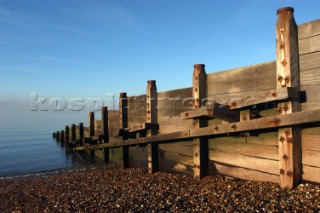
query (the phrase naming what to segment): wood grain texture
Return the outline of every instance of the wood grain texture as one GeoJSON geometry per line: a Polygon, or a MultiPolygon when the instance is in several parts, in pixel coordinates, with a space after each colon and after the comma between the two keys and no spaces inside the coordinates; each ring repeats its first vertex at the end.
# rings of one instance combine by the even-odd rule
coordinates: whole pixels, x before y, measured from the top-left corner
{"type": "Polygon", "coordinates": [[[319,167],[303,166],[303,173],[302,177],[304,181],[308,181],[318,183],[320,183],[320,169],[319,167]]]}
{"type": "Polygon", "coordinates": [[[213,161],[221,163],[240,167],[268,173],[278,175],[279,173],[279,164],[278,160],[273,160],[261,158],[251,157],[249,156],[230,153],[211,150],[209,150],[209,159],[213,161]]]}
{"type": "Polygon", "coordinates": [[[320,34],[320,19],[319,19],[312,21],[299,25],[298,31],[299,33],[299,39],[303,39],[315,36],[320,34]]]}
{"type": "Polygon", "coordinates": [[[302,70],[300,73],[300,83],[302,87],[305,86],[316,85],[320,85],[320,67],[318,68],[307,70],[302,70]]]}
{"type": "Polygon", "coordinates": [[[239,167],[226,164],[224,164],[210,160],[209,163],[209,173],[215,175],[219,174],[220,175],[237,178],[248,180],[257,181],[264,181],[278,183],[279,181],[279,175],[276,175],[253,170],[239,167]]]}
{"type": "Polygon", "coordinates": [[[320,51],[320,35],[316,35],[316,36],[305,39],[299,40],[299,52],[300,56],[306,54],[308,54],[320,51]]]}
{"type": "Polygon", "coordinates": [[[305,70],[316,69],[320,67],[320,59],[319,61],[320,56],[320,52],[316,52],[312,53],[303,55],[300,56],[300,69],[302,73],[305,70]]]}
{"type": "Polygon", "coordinates": [[[302,111],[315,110],[320,109],[320,97],[319,93],[320,89],[320,85],[312,85],[308,86],[305,86],[301,87],[301,91],[304,91],[306,95],[306,102],[301,104],[301,109],[302,111]]]}
{"type": "Polygon", "coordinates": [[[211,73],[207,75],[208,93],[208,98],[212,98],[214,96],[223,94],[236,93],[247,91],[258,90],[269,90],[277,88],[274,81],[276,70],[276,66],[275,62],[268,62],[266,63],[260,64],[244,67],[228,70],[220,72],[211,73]]]}
{"type": "Polygon", "coordinates": [[[254,157],[269,159],[278,161],[279,157],[278,152],[278,147],[276,146],[269,146],[261,144],[253,144],[245,142],[235,140],[227,141],[216,139],[214,139],[210,141],[209,146],[209,150],[218,151],[227,153],[243,155],[247,156],[254,157]]]}

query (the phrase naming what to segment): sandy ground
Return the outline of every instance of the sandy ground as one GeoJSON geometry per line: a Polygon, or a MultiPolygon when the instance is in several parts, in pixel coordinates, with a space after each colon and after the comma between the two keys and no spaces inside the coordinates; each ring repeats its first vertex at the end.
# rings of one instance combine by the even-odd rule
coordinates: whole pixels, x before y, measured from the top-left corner
{"type": "Polygon", "coordinates": [[[291,191],[280,189],[277,184],[248,181],[218,177],[207,177],[200,181],[196,181],[192,177],[163,173],[159,172],[153,175],[148,174],[145,169],[135,168],[123,170],[112,166],[106,166],[66,171],[41,175],[36,175],[21,177],[0,179],[0,212],[214,212],[287,212],[320,212],[320,186],[311,184],[301,184],[295,189],[291,191]]]}

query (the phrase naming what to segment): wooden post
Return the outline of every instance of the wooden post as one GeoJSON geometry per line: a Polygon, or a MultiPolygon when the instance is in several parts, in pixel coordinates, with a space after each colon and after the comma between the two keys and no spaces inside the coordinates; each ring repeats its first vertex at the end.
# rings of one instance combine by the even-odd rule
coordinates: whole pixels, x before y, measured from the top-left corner
{"type": "MultiPolygon", "coordinates": [[[[278,19],[276,25],[276,56],[277,78],[277,88],[290,87],[295,87],[299,93],[300,87],[299,62],[298,35],[298,30],[293,15],[294,9],[289,7],[285,8],[282,8],[277,11],[278,19]]],[[[279,152],[280,176],[280,186],[283,188],[292,188],[301,182],[302,178],[302,164],[301,131],[301,127],[290,127],[288,128],[282,128],[278,130],[279,152]]],[[[300,111],[301,107],[299,96],[295,98],[291,101],[285,102],[278,104],[278,114],[288,114],[300,111]]]]}
{"type": "MultiPolygon", "coordinates": [[[[193,145],[194,167],[194,178],[199,180],[206,176],[208,171],[208,139],[205,137],[198,138],[193,138],[193,145]]],[[[205,64],[194,64],[193,81],[193,93],[194,107],[193,105],[194,110],[199,109],[202,105],[206,105],[205,100],[207,97],[207,84],[205,68],[205,64]]],[[[202,118],[194,119],[193,122],[194,128],[201,128],[207,126],[207,120],[202,118]]]]}
{"type": "MultiPolygon", "coordinates": [[[[103,131],[103,143],[109,143],[109,139],[108,124],[108,108],[105,106],[103,106],[101,112],[101,116],[103,131]]],[[[104,148],[104,160],[105,162],[109,162],[109,148],[104,148]]]]}
{"type": "Polygon", "coordinates": [[[53,132],[53,138],[56,138],[56,134],[57,133],[53,132]]]}
{"type": "Polygon", "coordinates": [[[74,143],[76,139],[76,125],[74,124],[72,124],[71,129],[71,141],[74,143]]]}
{"type": "Polygon", "coordinates": [[[80,146],[83,145],[84,137],[84,129],[83,124],[81,121],[79,124],[79,134],[80,140],[79,138],[80,144],[79,143],[80,146]]]}
{"type": "Polygon", "coordinates": [[[68,144],[70,140],[69,135],[69,126],[65,126],[65,140],[66,144],[68,144]]]}
{"type": "MultiPolygon", "coordinates": [[[[92,138],[95,134],[95,127],[94,125],[95,121],[94,112],[89,112],[88,118],[89,120],[89,136],[91,139],[92,142],[92,138]]],[[[91,149],[90,150],[90,155],[93,157],[95,154],[95,150],[91,149]]]]}
{"type": "Polygon", "coordinates": [[[61,142],[64,143],[65,141],[65,137],[64,130],[61,130],[60,139],[61,137],[61,142]]]}
{"type": "MultiPolygon", "coordinates": [[[[146,122],[149,123],[157,124],[158,123],[157,112],[157,92],[156,81],[154,80],[150,80],[147,82],[146,95],[146,122]]],[[[148,172],[150,173],[154,173],[158,171],[159,169],[158,145],[157,143],[147,144],[148,154],[148,172]]],[[[147,138],[149,136],[156,135],[158,132],[158,130],[148,130],[147,134],[147,138]]]]}
{"type": "Polygon", "coordinates": [[[56,141],[58,141],[59,143],[60,139],[60,132],[58,130],[56,133],[56,141]]]}
{"type": "MultiPolygon", "coordinates": [[[[119,102],[120,120],[120,129],[123,129],[128,128],[128,101],[127,94],[125,93],[120,93],[119,102]]],[[[129,166],[129,146],[123,146],[122,149],[122,160],[123,158],[122,164],[123,168],[128,168],[129,166]]],[[[125,136],[123,139],[127,139],[125,136]]]]}
{"type": "Polygon", "coordinates": [[[94,120],[95,122],[94,112],[89,112],[88,118],[89,122],[89,136],[92,137],[95,135],[94,120]]]}

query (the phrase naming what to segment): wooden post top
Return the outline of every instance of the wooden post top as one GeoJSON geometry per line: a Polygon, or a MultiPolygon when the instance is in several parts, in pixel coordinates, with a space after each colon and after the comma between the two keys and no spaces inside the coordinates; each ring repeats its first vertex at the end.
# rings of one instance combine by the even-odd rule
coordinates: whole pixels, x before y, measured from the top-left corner
{"type": "Polygon", "coordinates": [[[277,14],[284,12],[288,12],[293,13],[294,12],[294,8],[290,7],[282,7],[284,8],[280,8],[277,10],[277,14]]]}
{"type": "Polygon", "coordinates": [[[205,68],[205,64],[194,64],[194,68],[195,70],[199,70],[199,71],[204,69],[205,68]]]}
{"type": "Polygon", "coordinates": [[[102,108],[102,112],[108,111],[108,107],[107,106],[103,106],[102,108]]]}
{"type": "Polygon", "coordinates": [[[154,80],[148,80],[148,82],[147,80],[148,86],[152,86],[156,85],[156,81],[154,80]]]}
{"type": "Polygon", "coordinates": [[[125,92],[121,92],[120,95],[120,99],[125,98],[127,98],[127,93],[125,92]]]}
{"type": "Polygon", "coordinates": [[[94,116],[94,112],[89,112],[89,116],[94,116]]]}

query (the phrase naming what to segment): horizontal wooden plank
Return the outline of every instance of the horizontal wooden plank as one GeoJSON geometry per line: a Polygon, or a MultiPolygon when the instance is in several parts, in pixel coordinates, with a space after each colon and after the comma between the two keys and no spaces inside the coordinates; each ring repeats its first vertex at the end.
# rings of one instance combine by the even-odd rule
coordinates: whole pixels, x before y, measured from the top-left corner
{"type": "Polygon", "coordinates": [[[257,171],[238,167],[225,164],[223,164],[209,160],[209,174],[214,174],[214,175],[218,174],[231,177],[248,180],[257,181],[262,181],[278,183],[279,181],[279,175],[275,175],[267,173],[257,171]]]}
{"type": "Polygon", "coordinates": [[[261,64],[238,68],[220,72],[211,73],[207,75],[208,95],[209,98],[219,94],[240,93],[238,92],[257,90],[268,90],[276,88],[276,64],[274,61],[261,64]]]}
{"type": "Polygon", "coordinates": [[[318,85],[320,85],[320,66],[319,68],[307,70],[302,70],[300,73],[300,82],[301,86],[318,85]]]}
{"type": "Polygon", "coordinates": [[[298,26],[298,31],[299,39],[303,39],[317,35],[319,35],[320,33],[320,19],[318,19],[313,21],[312,21],[302,24],[298,26]]]}
{"type": "Polygon", "coordinates": [[[314,167],[303,165],[303,170],[302,179],[305,181],[313,182],[318,183],[320,183],[320,168],[318,167],[314,167]]]}
{"type": "Polygon", "coordinates": [[[161,158],[174,162],[187,166],[193,167],[194,165],[193,157],[191,156],[181,154],[170,152],[164,152],[161,154],[161,158]]]}
{"type": "Polygon", "coordinates": [[[320,34],[309,38],[299,40],[299,54],[300,56],[306,54],[312,53],[315,52],[320,51],[320,34]]]}
{"type": "Polygon", "coordinates": [[[207,102],[207,106],[206,107],[202,107],[196,110],[188,111],[180,113],[180,118],[183,119],[193,119],[202,117],[207,118],[216,118],[229,122],[234,122],[239,121],[240,115],[241,114],[237,111],[231,111],[229,106],[228,105],[224,105],[214,102],[207,102]]]}
{"type": "Polygon", "coordinates": [[[313,69],[316,69],[320,67],[320,51],[318,52],[311,53],[309,54],[301,55],[300,58],[300,69],[301,71],[313,69]]]}
{"type": "Polygon", "coordinates": [[[320,131],[320,125],[315,127],[303,128],[302,131],[302,149],[309,150],[320,151],[320,139],[319,135],[320,131]]]}
{"type": "Polygon", "coordinates": [[[144,147],[133,146],[129,147],[129,167],[138,167],[147,168],[148,162],[147,152],[147,148],[146,146],[144,147]]]}
{"type": "Polygon", "coordinates": [[[209,150],[209,159],[213,161],[221,163],[235,166],[249,169],[278,175],[279,173],[279,161],[259,158],[242,155],[236,154],[217,151],[211,150],[209,150]]]}
{"type": "Polygon", "coordinates": [[[303,149],[302,152],[302,161],[303,165],[313,166],[315,167],[319,167],[320,169],[320,152],[318,151],[314,151],[303,149]]]}
{"type": "Polygon", "coordinates": [[[314,110],[320,109],[320,97],[319,93],[320,89],[320,85],[311,85],[309,86],[303,86],[301,87],[301,91],[304,91],[306,95],[306,102],[302,103],[301,106],[301,111],[305,111],[314,110]]]}
{"type": "Polygon", "coordinates": [[[209,142],[209,149],[211,150],[223,152],[243,155],[268,159],[277,160],[279,159],[278,147],[276,146],[269,146],[260,144],[254,144],[243,142],[240,140],[232,140],[226,141],[219,139],[214,138],[214,139],[209,142]]]}
{"type": "Polygon", "coordinates": [[[94,146],[90,147],[94,149],[99,148],[105,148],[116,147],[126,145],[130,145],[150,143],[156,143],[168,141],[173,141],[191,138],[206,136],[223,135],[233,133],[244,132],[274,128],[278,128],[288,126],[300,125],[305,124],[311,123],[320,122],[320,110],[314,110],[310,111],[306,111],[289,114],[256,119],[243,122],[229,123],[216,126],[213,126],[196,129],[191,129],[188,131],[184,131],[157,135],[149,137],[145,137],[137,139],[131,139],[122,141],[117,139],[110,140],[110,143],[94,146]]]}
{"type": "MultiPolygon", "coordinates": [[[[159,144],[159,150],[164,150],[162,151],[169,152],[179,154],[192,157],[193,155],[193,148],[192,146],[188,147],[188,146],[181,145],[178,143],[168,143],[166,144],[159,144]]],[[[190,141],[190,144],[192,144],[192,141],[190,141]]]]}
{"type": "Polygon", "coordinates": [[[259,91],[255,91],[252,95],[243,97],[239,96],[238,98],[234,98],[223,101],[223,103],[228,103],[230,109],[239,109],[262,103],[264,103],[276,101],[282,101],[291,99],[297,97],[298,93],[297,94],[297,89],[292,87],[285,87],[287,88],[276,89],[278,90],[259,91]]]}
{"type": "Polygon", "coordinates": [[[159,132],[161,134],[166,133],[170,133],[180,131],[188,130],[191,128],[193,128],[193,121],[191,120],[185,120],[181,119],[178,117],[159,117],[159,123],[160,127],[159,132]]]}

